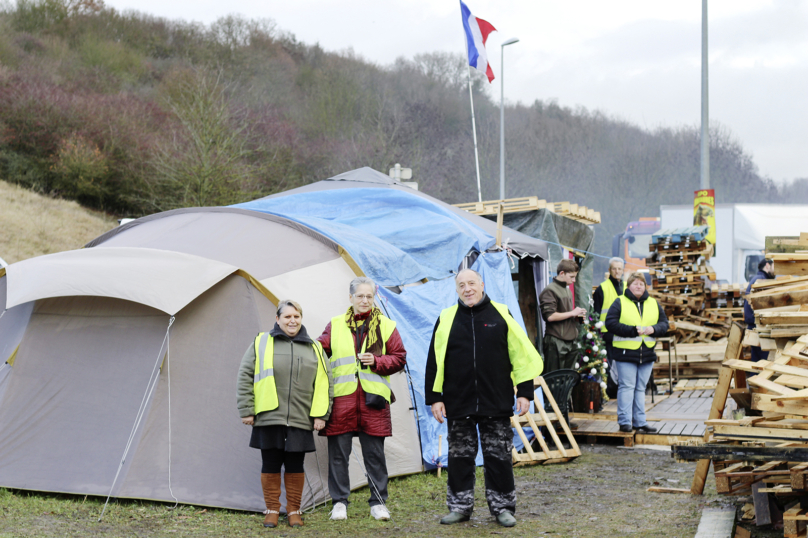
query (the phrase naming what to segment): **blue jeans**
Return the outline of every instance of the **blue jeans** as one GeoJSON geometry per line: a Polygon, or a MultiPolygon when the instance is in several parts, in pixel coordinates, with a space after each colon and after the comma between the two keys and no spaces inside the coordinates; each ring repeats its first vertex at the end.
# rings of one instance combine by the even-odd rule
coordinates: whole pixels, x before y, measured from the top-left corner
{"type": "Polygon", "coordinates": [[[647,425],[644,405],[645,401],[645,392],[653,367],[654,362],[648,362],[641,365],[629,362],[614,361],[611,366],[617,368],[618,380],[617,404],[618,410],[618,424],[627,425],[637,428],[647,425]]]}

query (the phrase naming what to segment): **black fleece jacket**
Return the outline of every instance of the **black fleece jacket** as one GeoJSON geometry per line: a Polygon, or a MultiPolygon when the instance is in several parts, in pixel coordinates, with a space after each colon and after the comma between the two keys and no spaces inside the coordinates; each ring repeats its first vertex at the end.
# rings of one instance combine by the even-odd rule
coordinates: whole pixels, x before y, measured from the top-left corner
{"type": "MultiPolygon", "coordinates": [[[[618,299],[614,301],[608,312],[606,319],[607,330],[617,336],[626,337],[635,337],[639,335],[636,326],[630,326],[620,322],[622,311],[622,301],[618,299]]],[[[637,350],[615,348],[610,358],[615,361],[630,362],[638,364],[644,364],[650,362],[655,362],[657,358],[654,349],[650,348],[643,342],[637,350]]],[[[663,308],[657,301],[659,316],[657,324],[653,325],[654,331],[652,337],[657,338],[662,337],[668,332],[669,324],[663,308]]],[[[625,292],[625,297],[632,301],[642,316],[642,309],[644,301],[649,297],[648,292],[644,291],[640,297],[636,298],[628,288],[625,292]]]]}
{"type": "MultiPolygon", "coordinates": [[[[513,415],[513,382],[510,375],[512,370],[508,349],[508,325],[487,295],[477,304],[470,308],[460,301],[449,335],[444,366],[443,394],[432,390],[437,372],[435,353],[435,335],[441,319],[436,322],[429,349],[425,372],[425,400],[427,405],[442,401],[446,408],[447,418],[454,419],[470,416],[504,417],[513,415]]],[[[532,400],[534,396],[533,379],[517,385],[517,396],[532,400]]]]}

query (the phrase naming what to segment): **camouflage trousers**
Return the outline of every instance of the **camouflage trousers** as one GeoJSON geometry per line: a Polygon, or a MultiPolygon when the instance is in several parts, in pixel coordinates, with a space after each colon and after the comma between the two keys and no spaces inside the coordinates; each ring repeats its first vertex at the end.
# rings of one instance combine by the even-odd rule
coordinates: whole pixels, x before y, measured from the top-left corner
{"type": "Polygon", "coordinates": [[[478,450],[478,441],[482,448],[484,463],[485,493],[490,512],[494,517],[505,511],[515,513],[516,497],[511,453],[513,438],[513,433],[509,417],[477,417],[473,416],[460,419],[448,420],[448,470],[447,505],[450,511],[471,515],[474,507],[474,493],[476,466],[475,461],[478,450]]]}

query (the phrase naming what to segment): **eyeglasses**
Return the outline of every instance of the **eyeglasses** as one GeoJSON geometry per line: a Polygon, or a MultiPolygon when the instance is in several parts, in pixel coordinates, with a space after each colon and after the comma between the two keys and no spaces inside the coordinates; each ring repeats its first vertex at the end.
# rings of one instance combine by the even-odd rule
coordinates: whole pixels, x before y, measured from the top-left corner
{"type": "Polygon", "coordinates": [[[369,302],[373,300],[374,296],[372,295],[355,295],[353,296],[360,300],[365,300],[369,302]]]}

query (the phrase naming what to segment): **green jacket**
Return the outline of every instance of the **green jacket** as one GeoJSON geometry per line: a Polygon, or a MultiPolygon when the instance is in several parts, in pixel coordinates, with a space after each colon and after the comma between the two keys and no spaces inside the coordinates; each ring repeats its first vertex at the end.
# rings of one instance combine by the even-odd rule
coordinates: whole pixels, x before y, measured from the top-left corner
{"type": "MultiPolygon", "coordinates": [[[[276,324],[270,334],[275,339],[273,363],[275,383],[278,396],[278,407],[270,411],[262,412],[255,417],[255,426],[283,425],[313,431],[313,417],[309,416],[313,398],[318,359],[313,349],[313,343],[304,326],[294,338],[290,339],[276,324]]],[[[254,343],[250,344],[241,361],[238,373],[237,388],[237,403],[240,417],[254,416],[254,380],[256,356],[254,343]]],[[[333,379],[329,362],[325,360],[329,379],[329,403],[328,412],[321,419],[328,420],[333,402],[333,379]]]]}

